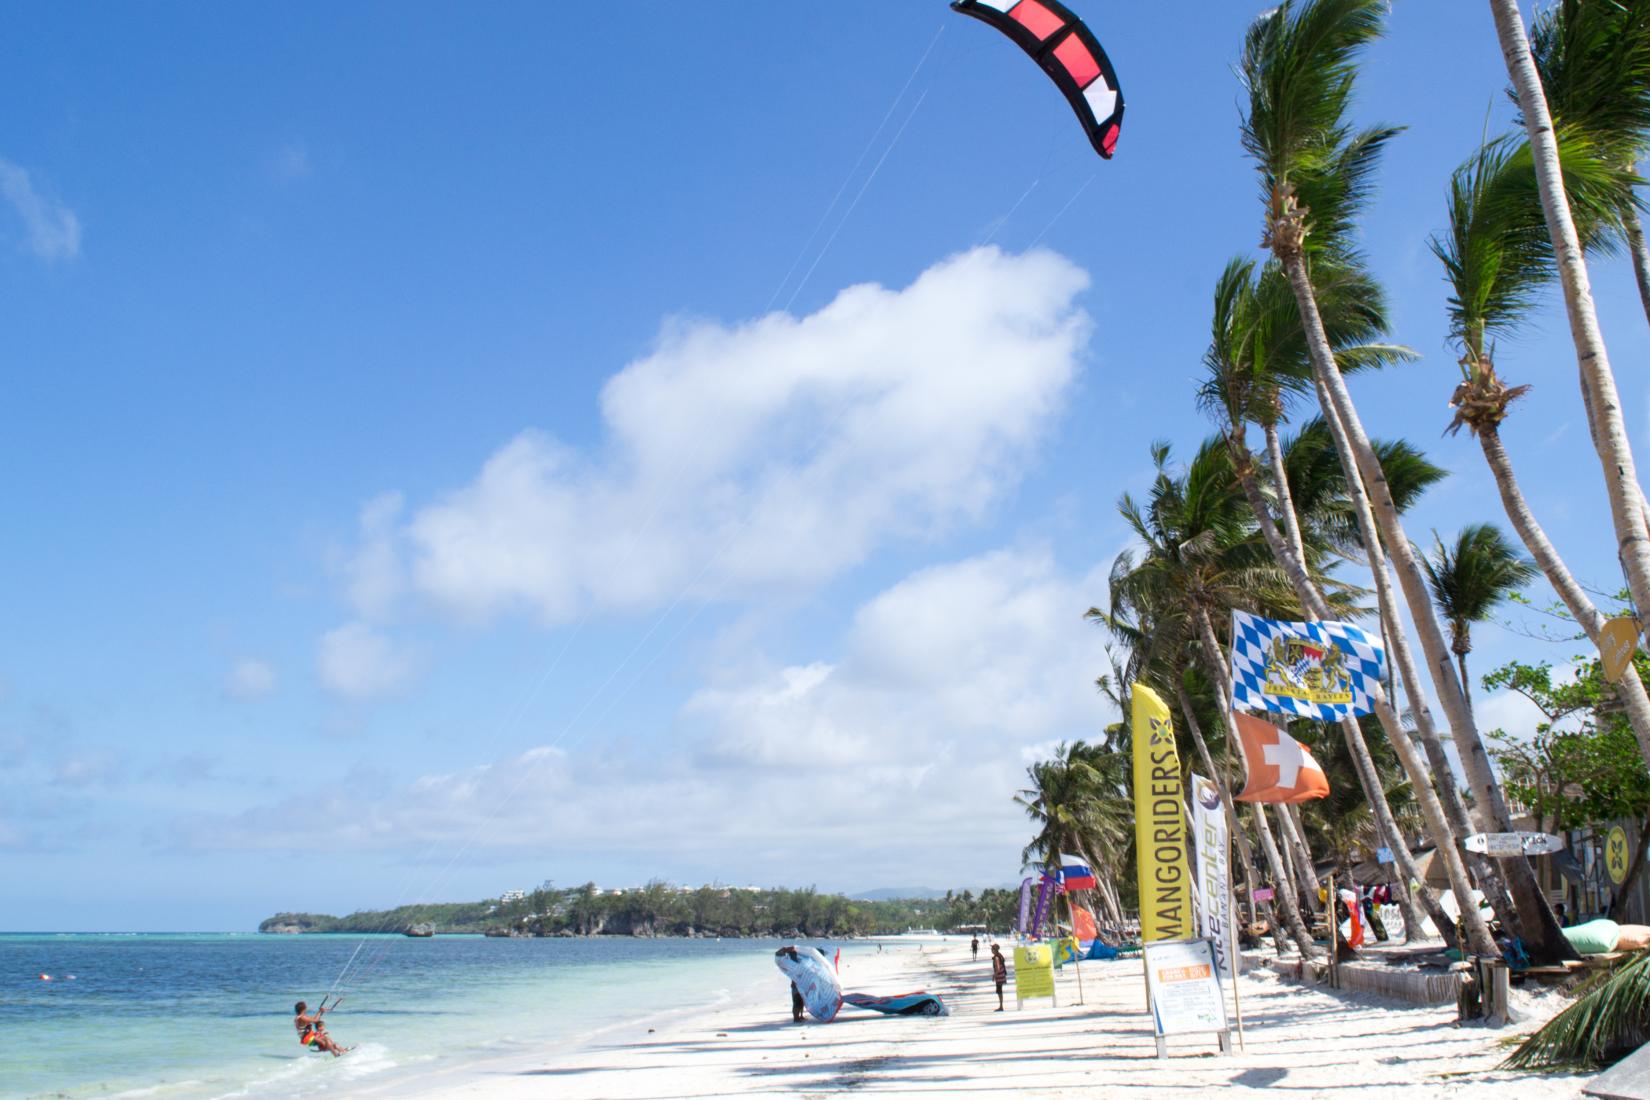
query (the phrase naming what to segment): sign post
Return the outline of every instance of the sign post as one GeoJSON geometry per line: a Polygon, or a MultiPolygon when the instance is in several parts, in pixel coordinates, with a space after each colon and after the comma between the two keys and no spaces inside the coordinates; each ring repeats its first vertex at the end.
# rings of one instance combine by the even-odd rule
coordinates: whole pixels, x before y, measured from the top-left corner
{"type": "Polygon", "coordinates": [[[1224,1000],[1210,942],[1204,939],[1145,943],[1143,954],[1152,1009],[1158,1058],[1168,1058],[1166,1039],[1171,1035],[1215,1032],[1222,1053],[1231,1054],[1231,1036],[1227,1020],[1224,1000]]]}
{"type": "Polygon", "coordinates": [[[1058,1002],[1054,976],[1052,948],[1045,943],[1014,948],[1014,978],[1017,1009],[1023,1009],[1025,1000],[1047,997],[1058,1007],[1058,1002]]]}

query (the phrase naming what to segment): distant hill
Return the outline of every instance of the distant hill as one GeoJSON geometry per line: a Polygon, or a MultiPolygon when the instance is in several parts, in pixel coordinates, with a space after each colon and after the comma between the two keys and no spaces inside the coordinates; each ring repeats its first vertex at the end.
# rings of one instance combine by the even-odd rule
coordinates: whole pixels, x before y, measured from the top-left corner
{"type": "Polygon", "coordinates": [[[871,901],[910,900],[928,900],[943,899],[947,891],[920,887],[901,887],[899,888],[883,888],[865,891],[850,895],[850,900],[871,901]]]}

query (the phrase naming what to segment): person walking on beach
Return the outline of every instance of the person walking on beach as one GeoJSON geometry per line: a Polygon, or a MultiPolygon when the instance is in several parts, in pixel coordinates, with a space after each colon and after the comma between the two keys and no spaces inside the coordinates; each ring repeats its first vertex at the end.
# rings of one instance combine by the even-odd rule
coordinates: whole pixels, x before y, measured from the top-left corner
{"type": "Polygon", "coordinates": [[[313,1014],[308,1013],[306,1002],[300,1001],[295,1005],[295,1014],[294,1023],[302,1045],[311,1050],[328,1052],[337,1058],[352,1048],[340,1047],[332,1037],[326,1033],[324,1023],[321,1018],[328,1009],[324,1004],[313,1014]]]}
{"type": "Polygon", "coordinates": [[[794,1023],[804,1023],[805,1002],[794,980],[790,985],[791,1005],[794,1023]]]}
{"type": "Polygon", "coordinates": [[[1006,961],[1001,952],[1000,944],[992,943],[991,948],[991,955],[992,975],[999,1004],[997,1012],[1004,1012],[1004,989],[1007,979],[1007,968],[1006,961]]]}
{"type": "Polygon", "coordinates": [[[979,941],[976,933],[971,940],[971,949],[972,959],[977,961],[979,948],[979,941]]]}

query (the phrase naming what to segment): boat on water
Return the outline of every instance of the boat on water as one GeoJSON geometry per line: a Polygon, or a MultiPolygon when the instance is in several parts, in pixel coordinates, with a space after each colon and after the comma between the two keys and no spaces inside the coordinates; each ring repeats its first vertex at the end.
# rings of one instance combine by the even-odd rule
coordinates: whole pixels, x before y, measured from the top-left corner
{"type": "Polygon", "coordinates": [[[426,922],[421,922],[405,929],[403,933],[408,938],[429,938],[434,936],[435,932],[433,924],[426,922]]]}

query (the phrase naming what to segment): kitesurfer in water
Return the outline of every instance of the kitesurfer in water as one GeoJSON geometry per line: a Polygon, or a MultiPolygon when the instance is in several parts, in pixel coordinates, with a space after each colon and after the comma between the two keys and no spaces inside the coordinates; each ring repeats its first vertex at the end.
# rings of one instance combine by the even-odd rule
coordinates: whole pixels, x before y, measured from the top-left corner
{"type": "Polygon", "coordinates": [[[999,1002],[998,1012],[1004,1011],[1004,989],[1007,979],[1007,968],[1006,961],[1002,955],[1000,945],[993,943],[991,947],[992,956],[991,960],[993,981],[999,1002]]]}
{"type": "Polygon", "coordinates": [[[340,1047],[332,1037],[326,1033],[324,1023],[321,1018],[328,1009],[324,1004],[313,1014],[309,1014],[306,1002],[300,1001],[294,1007],[295,1016],[294,1023],[302,1045],[311,1050],[327,1052],[336,1057],[346,1053],[350,1048],[340,1047]]]}

